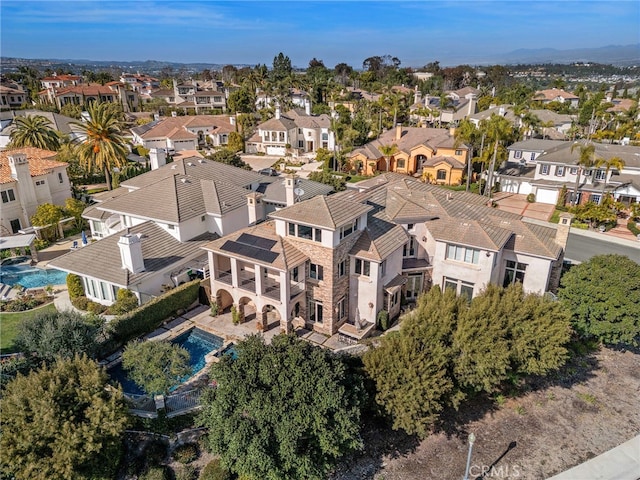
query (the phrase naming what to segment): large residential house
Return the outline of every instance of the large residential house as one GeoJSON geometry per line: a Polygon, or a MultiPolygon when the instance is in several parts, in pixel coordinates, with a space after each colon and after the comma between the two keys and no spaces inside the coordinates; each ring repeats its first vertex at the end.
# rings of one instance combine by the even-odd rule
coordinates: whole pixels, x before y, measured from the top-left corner
{"type": "Polygon", "coordinates": [[[341,90],[339,95],[329,101],[328,104],[332,111],[335,111],[336,106],[341,105],[348,109],[353,114],[356,110],[357,106],[363,101],[372,102],[380,101],[381,95],[373,92],[369,92],[355,87],[346,87],[341,90]]]}
{"type": "Polygon", "coordinates": [[[599,167],[583,168],[578,166],[580,148],[571,148],[576,142],[533,139],[515,143],[508,147],[509,156],[507,162],[497,170],[495,177],[502,191],[524,194],[534,193],[537,202],[554,204],[558,202],[560,192],[564,185],[568,193],[565,202],[570,202],[578,179],[578,203],[594,202],[599,203],[602,198],[602,192],[611,193],[615,199],[627,204],[640,202],[640,147],[593,143],[595,147],[595,158],[607,160],[617,156],[625,163],[621,172],[611,167],[608,172],[605,164],[599,167]]]}
{"type": "Polygon", "coordinates": [[[215,108],[225,113],[227,106],[226,102],[228,95],[228,91],[224,89],[217,84],[211,84],[209,89],[198,84],[197,80],[191,80],[190,83],[183,83],[179,84],[174,80],[172,89],[163,89],[152,92],[150,97],[162,99],[170,106],[182,109],[186,112],[191,112],[196,114],[208,112],[215,108]]]}
{"type": "Polygon", "coordinates": [[[553,102],[565,103],[569,103],[571,107],[576,108],[579,106],[579,97],[573,94],[557,88],[553,88],[537,91],[534,95],[534,100],[542,102],[543,104],[547,104],[553,102]]]}
{"type": "Polygon", "coordinates": [[[213,240],[263,220],[268,212],[310,198],[315,194],[325,194],[331,192],[331,187],[306,180],[300,183],[294,178],[269,177],[203,158],[188,158],[167,164],[144,174],[122,182],[120,188],[95,196],[96,203],[85,210],[82,216],[89,221],[92,237],[95,241],[55,259],[49,264],[53,267],[82,277],[87,297],[94,301],[108,305],[115,301],[118,289],[126,288],[135,293],[141,304],[166,290],[196,277],[206,278],[208,274],[207,254],[200,247],[213,240]],[[298,196],[294,190],[301,185],[305,191],[298,196]]]}
{"type": "Polygon", "coordinates": [[[158,79],[150,76],[138,73],[133,74],[123,72],[120,77],[120,82],[129,86],[133,90],[139,93],[148,93],[160,87],[160,83],[158,79]]]}
{"type": "Polygon", "coordinates": [[[71,198],[71,187],[67,173],[68,163],[55,161],[56,152],[29,147],[0,151],[0,179],[1,217],[0,226],[2,236],[14,234],[31,226],[30,218],[34,215],[39,205],[47,203],[64,206],[66,199],[71,198]]]}
{"type": "Polygon", "coordinates": [[[235,131],[235,117],[226,115],[198,115],[194,116],[177,116],[164,118],[132,129],[134,144],[140,144],[149,149],[164,149],[170,153],[186,150],[194,150],[201,149],[211,146],[217,147],[227,145],[229,132],[235,131]]]}
{"type": "Polygon", "coordinates": [[[524,133],[526,139],[537,136],[554,140],[563,140],[568,138],[569,132],[575,120],[575,115],[559,114],[551,110],[541,109],[535,109],[529,110],[530,114],[536,117],[539,121],[538,125],[531,126],[525,125],[521,116],[514,114],[512,105],[506,104],[493,106],[488,109],[469,116],[469,119],[477,128],[482,120],[487,120],[494,114],[504,117],[516,128],[528,128],[524,133]]]}
{"type": "Polygon", "coordinates": [[[208,251],[212,299],[222,309],[234,306],[245,320],[256,318],[264,330],[276,318],[284,331],[303,326],[328,335],[339,334],[351,340],[361,340],[373,330],[379,312],[386,310],[392,318],[399,314],[402,298],[412,302],[423,292],[436,285],[473,298],[488,284],[508,285],[519,280],[527,292],[542,293],[557,288],[570,222],[565,222],[556,229],[528,223],[520,216],[487,206],[484,198],[475,194],[451,191],[394,173],[385,173],[359,183],[357,191],[351,189],[326,197],[320,195],[269,214],[270,220],[212,241],[203,247],[208,251]]]}
{"type": "Polygon", "coordinates": [[[331,150],[335,147],[334,133],[331,129],[331,119],[327,114],[315,115],[311,114],[311,104],[307,102],[304,109],[293,109],[281,115],[280,107],[275,107],[275,117],[258,125],[256,133],[246,141],[245,149],[247,153],[256,153],[261,152],[270,155],[284,155],[288,152],[292,152],[297,155],[316,152],[320,148],[331,150]]]}
{"type": "MultiPolygon", "coordinates": [[[[279,102],[277,97],[259,89],[256,89],[256,98],[255,105],[257,110],[274,107],[279,102]]],[[[294,107],[306,108],[306,103],[310,101],[308,92],[295,88],[290,88],[289,90],[288,99],[294,107]]]]}
{"type": "Polygon", "coordinates": [[[411,113],[410,118],[415,123],[422,125],[438,123],[439,124],[456,124],[463,119],[468,117],[476,113],[477,107],[477,97],[480,91],[471,87],[467,87],[454,91],[447,92],[448,101],[447,105],[441,106],[441,101],[440,97],[427,95],[423,96],[416,85],[414,93],[414,103],[410,108],[411,113]]]}
{"type": "Polygon", "coordinates": [[[68,104],[78,105],[84,107],[93,102],[104,102],[117,103],[121,105],[124,112],[137,111],[140,103],[138,93],[132,90],[127,89],[126,85],[120,82],[111,82],[105,85],[95,84],[80,84],[75,86],[50,87],[38,93],[39,98],[46,102],[51,103],[60,108],[68,104]]]}
{"type": "Polygon", "coordinates": [[[398,124],[395,129],[388,130],[377,139],[351,152],[349,159],[354,169],[368,175],[378,172],[390,171],[412,175],[416,174],[435,183],[450,185],[460,184],[467,160],[469,148],[463,144],[458,144],[454,136],[455,129],[445,129],[410,127],[404,127],[398,124]],[[387,159],[382,152],[381,148],[396,145],[396,152],[387,159]]]}
{"type": "Polygon", "coordinates": [[[0,108],[3,109],[19,108],[28,102],[28,95],[21,86],[12,82],[3,82],[0,86],[0,108]]]}
{"type": "Polygon", "coordinates": [[[83,84],[83,78],[80,76],[68,74],[58,74],[55,72],[51,75],[53,76],[45,77],[41,81],[42,87],[46,90],[61,89],[59,88],[78,86],[83,84]]]}

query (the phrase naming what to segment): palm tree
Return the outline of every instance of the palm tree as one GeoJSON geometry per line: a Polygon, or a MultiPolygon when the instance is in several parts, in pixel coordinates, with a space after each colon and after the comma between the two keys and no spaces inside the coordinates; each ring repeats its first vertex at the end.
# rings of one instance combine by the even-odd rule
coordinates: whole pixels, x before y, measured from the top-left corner
{"type": "Polygon", "coordinates": [[[113,167],[123,167],[126,163],[127,150],[125,146],[125,141],[121,134],[123,126],[121,119],[115,110],[107,103],[91,103],[87,109],[90,118],[86,123],[78,122],[73,122],[87,138],[77,146],[77,153],[80,164],[87,170],[103,170],[105,175],[108,190],[112,190],[111,179],[113,167]]]}
{"type": "Polygon", "coordinates": [[[455,138],[455,142],[454,145],[456,148],[463,144],[469,146],[467,169],[466,191],[469,191],[470,187],[470,182],[472,170],[473,156],[474,148],[480,140],[481,134],[474,124],[469,119],[463,119],[460,123],[454,134],[455,138]]]}
{"type": "Polygon", "coordinates": [[[378,147],[378,149],[383,155],[385,159],[385,171],[389,171],[390,157],[394,155],[394,154],[398,152],[398,148],[396,144],[391,144],[393,145],[383,145],[378,147]]]}
{"type": "Polygon", "coordinates": [[[605,178],[603,183],[602,192],[598,205],[602,204],[604,197],[605,193],[605,189],[607,185],[608,174],[611,168],[621,171],[625,167],[625,162],[621,158],[617,157],[612,157],[608,159],[600,158],[595,160],[595,165],[598,169],[603,166],[605,167],[605,178]]]}
{"type": "Polygon", "coordinates": [[[48,150],[57,151],[60,146],[60,137],[58,132],[51,128],[51,122],[43,116],[40,115],[17,117],[14,122],[14,129],[10,135],[10,147],[34,147],[48,150]]]}
{"type": "Polygon", "coordinates": [[[491,190],[493,186],[493,179],[496,161],[497,160],[499,144],[504,141],[509,139],[513,134],[513,128],[510,122],[506,118],[494,113],[489,119],[483,120],[480,124],[481,130],[486,136],[487,141],[492,142],[494,147],[494,150],[488,173],[487,183],[485,189],[487,196],[491,197],[491,190]]]}
{"type": "Polygon", "coordinates": [[[576,164],[578,168],[576,178],[576,182],[572,198],[572,205],[574,206],[577,204],[579,183],[583,168],[590,168],[594,166],[596,161],[595,156],[595,145],[591,143],[584,143],[575,142],[571,148],[571,152],[577,149],[579,150],[579,157],[576,164]]]}

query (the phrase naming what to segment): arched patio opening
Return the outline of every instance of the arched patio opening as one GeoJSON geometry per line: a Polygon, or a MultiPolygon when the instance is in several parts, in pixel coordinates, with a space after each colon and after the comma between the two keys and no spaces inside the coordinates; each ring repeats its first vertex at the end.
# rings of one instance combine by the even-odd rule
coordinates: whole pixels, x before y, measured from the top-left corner
{"type": "Polygon", "coordinates": [[[231,294],[227,291],[223,289],[221,289],[216,292],[215,298],[215,302],[217,303],[220,313],[221,312],[229,311],[233,303],[233,298],[231,294]]]}

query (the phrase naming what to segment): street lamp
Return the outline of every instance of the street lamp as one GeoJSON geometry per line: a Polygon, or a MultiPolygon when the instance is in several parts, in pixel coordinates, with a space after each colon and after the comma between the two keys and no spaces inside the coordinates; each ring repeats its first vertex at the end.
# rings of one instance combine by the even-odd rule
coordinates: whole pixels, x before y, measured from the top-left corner
{"type": "Polygon", "coordinates": [[[467,461],[466,466],[465,475],[463,480],[469,480],[469,474],[471,458],[473,445],[475,441],[475,437],[476,438],[474,433],[470,433],[469,437],[468,438],[469,447],[467,461]]]}

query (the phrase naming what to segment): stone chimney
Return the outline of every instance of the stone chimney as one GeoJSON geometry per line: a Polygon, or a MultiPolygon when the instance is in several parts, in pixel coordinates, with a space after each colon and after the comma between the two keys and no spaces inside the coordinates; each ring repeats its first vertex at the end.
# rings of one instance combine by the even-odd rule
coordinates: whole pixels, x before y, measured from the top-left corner
{"type": "Polygon", "coordinates": [[[401,139],[402,135],[402,124],[397,122],[396,127],[395,141],[399,141],[401,139]]]}
{"type": "Polygon", "coordinates": [[[18,187],[18,192],[23,211],[23,215],[27,219],[28,225],[30,225],[29,218],[34,215],[39,203],[36,195],[34,183],[30,173],[29,164],[26,154],[22,153],[15,153],[8,156],[11,178],[17,181],[18,187]]]}
{"type": "Polygon", "coordinates": [[[122,264],[122,268],[128,270],[132,273],[138,273],[144,271],[145,269],[140,236],[128,233],[121,236],[118,242],[122,264]]]}
{"type": "Polygon", "coordinates": [[[229,118],[230,124],[233,126],[237,125],[236,124],[236,119],[234,115],[231,115],[229,118]]]}
{"type": "Polygon", "coordinates": [[[568,238],[570,231],[570,227],[573,216],[572,214],[566,212],[562,212],[559,216],[559,221],[555,241],[561,246],[566,249],[568,238]]]}
{"type": "Polygon", "coordinates": [[[275,119],[280,119],[281,112],[280,111],[280,106],[278,105],[276,105],[275,110],[275,119]]]}
{"type": "Polygon", "coordinates": [[[249,221],[249,225],[253,225],[262,221],[265,219],[265,208],[264,204],[262,200],[262,195],[256,192],[252,192],[247,195],[247,201],[249,221]]]}
{"type": "Polygon", "coordinates": [[[449,135],[452,137],[456,136],[455,135],[456,127],[452,126],[453,127],[449,127],[449,135]]]}
{"type": "Polygon", "coordinates": [[[152,148],[149,152],[151,167],[152,170],[155,170],[165,165],[166,163],[166,153],[165,149],[159,148],[152,148]]]}
{"type": "Polygon", "coordinates": [[[285,177],[285,191],[286,205],[289,206],[293,205],[295,202],[296,196],[294,191],[297,187],[297,175],[293,174],[286,174],[285,177]]]}
{"type": "Polygon", "coordinates": [[[311,103],[310,99],[305,99],[305,111],[306,115],[311,116],[311,103]]]}

